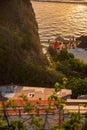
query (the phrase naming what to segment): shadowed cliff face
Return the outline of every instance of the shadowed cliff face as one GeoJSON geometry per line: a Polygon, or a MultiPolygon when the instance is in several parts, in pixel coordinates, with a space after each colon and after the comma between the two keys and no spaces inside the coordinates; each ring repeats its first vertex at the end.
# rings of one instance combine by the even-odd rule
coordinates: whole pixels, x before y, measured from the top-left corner
{"type": "MultiPolygon", "coordinates": [[[[7,31],[6,32],[12,33],[14,35],[15,32],[17,36],[17,34],[22,36],[19,37],[24,37],[21,39],[25,40],[25,38],[29,40],[27,42],[30,42],[28,43],[27,43],[28,44],[23,46],[26,46],[31,49],[34,49],[35,52],[40,53],[41,49],[40,42],[38,34],[38,29],[37,24],[35,19],[35,15],[30,2],[29,0],[2,0],[4,1],[0,1],[0,27],[3,31],[3,29],[7,31]]],[[[26,44],[26,40],[25,42],[26,44]]],[[[26,50],[26,47],[25,48],[26,50]]]]}
{"type": "Polygon", "coordinates": [[[38,86],[49,86],[52,84],[53,84],[60,79],[56,74],[52,72],[47,70],[48,66],[46,58],[45,59],[42,53],[40,41],[38,33],[38,28],[37,23],[35,17],[34,10],[33,12],[32,6],[29,0],[0,0],[0,85],[4,84],[8,84],[12,83],[21,85],[38,86]]]}
{"type": "Polygon", "coordinates": [[[34,76],[35,76],[36,72],[38,76],[40,71],[38,65],[42,65],[43,58],[41,48],[40,41],[38,33],[38,28],[37,23],[35,19],[35,15],[31,4],[29,0],[0,0],[0,84],[9,83],[13,82],[14,83],[28,84],[29,83],[31,84],[36,79],[34,76]],[[34,80],[33,80],[33,76],[34,78],[34,80]]]}

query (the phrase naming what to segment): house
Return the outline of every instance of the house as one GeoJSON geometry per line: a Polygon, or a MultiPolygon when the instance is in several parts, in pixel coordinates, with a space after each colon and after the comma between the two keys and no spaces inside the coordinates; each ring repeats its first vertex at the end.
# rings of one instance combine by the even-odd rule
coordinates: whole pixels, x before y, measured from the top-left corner
{"type": "MultiPolygon", "coordinates": [[[[67,118],[68,118],[68,112],[79,112],[83,114],[86,112],[87,112],[87,108],[86,106],[87,102],[86,98],[85,100],[79,99],[71,99],[71,97],[72,91],[68,89],[62,89],[56,93],[56,96],[66,100],[66,104],[63,109],[58,109],[55,105],[55,101],[53,101],[49,102],[48,99],[54,92],[55,94],[55,89],[53,88],[38,87],[22,86],[18,86],[14,85],[16,86],[11,87],[13,86],[8,87],[6,86],[0,88],[0,90],[4,96],[8,98],[8,100],[14,100],[17,104],[16,110],[12,109],[12,107],[10,107],[6,108],[6,112],[10,120],[14,117],[14,119],[17,118],[24,119],[28,116],[32,117],[32,115],[40,115],[44,120],[44,121],[46,120],[45,128],[48,130],[51,129],[53,124],[57,124],[61,125],[63,120],[67,118]],[[24,107],[26,104],[26,102],[21,99],[20,95],[24,95],[26,96],[28,100],[31,105],[31,106],[35,106],[40,109],[39,110],[38,113],[36,111],[32,110],[30,112],[26,112],[24,109],[24,107]],[[46,107],[47,109],[50,105],[51,107],[50,111],[46,111],[46,107]],[[85,108],[84,106],[85,103],[85,108]]],[[[0,103],[0,106],[2,106],[4,104],[0,103]]],[[[0,111],[2,111],[1,109],[0,111]]]]}
{"type": "MultiPolygon", "coordinates": [[[[37,115],[37,112],[33,110],[29,112],[26,112],[24,109],[25,104],[26,106],[26,102],[23,101],[20,97],[20,95],[25,95],[29,101],[30,104],[34,106],[37,106],[39,109],[38,114],[40,114],[40,115],[44,120],[45,121],[46,119],[45,125],[45,129],[50,130],[48,129],[52,129],[52,125],[54,124],[58,124],[61,125],[63,120],[63,109],[59,109],[56,107],[55,106],[55,101],[48,101],[48,99],[55,91],[55,89],[53,88],[34,87],[22,86],[16,86],[8,88],[9,86],[6,88],[5,89],[5,85],[3,88],[1,87],[2,94],[6,97],[8,97],[8,102],[10,99],[15,101],[13,101],[13,105],[16,101],[17,105],[17,106],[15,110],[11,107],[5,107],[5,109],[9,119],[11,120],[14,116],[14,120],[16,118],[24,119],[22,118],[27,118],[27,116],[36,115],[37,115]],[[48,112],[48,109],[49,105],[51,109],[48,112]],[[40,100],[39,101],[39,102],[36,101],[40,100]]],[[[62,89],[61,91],[56,94],[56,96],[60,97],[65,98],[65,99],[70,98],[71,92],[71,90],[62,89]]],[[[0,105],[3,107],[3,104],[0,105]]],[[[3,108],[1,111],[2,112],[3,108]]]]}
{"type": "MultiPolygon", "coordinates": [[[[50,97],[55,91],[55,89],[53,88],[40,87],[36,87],[24,86],[10,85],[6,85],[4,86],[0,86],[0,91],[4,97],[8,98],[8,99],[12,98],[16,99],[20,97],[19,96],[23,94],[26,95],[29,100],[37,100],[38,99],[43,100],[47,100],[49,96],[50,97]]],[[[61,89],[57,94],[57,96],[65,99],[71,98],[72,91],[67,89],[61,89]]]]}
{"type": "Polygon", "coordinates": [[[83,115],[86,113],[87,113],[87,99],[67,99],[66,102],[66,104],[63,109],[64,111],[64,121],[67,117],[68,118],[70,112],[74,112],[78,113],[78,112],[83,115]]]}
{"type": "Polygon", "coordinates": [[[31,126],[28,126],[32,123],[29,123],[29,120],[32,121],[32,117],[35,116],[38,118],[42,118],[45,123],[44,126],[44,130],[46,129],[47,130],[52,130],[52,126],[55,125],[59,125],[61,126],[63,119],[63,109],[60,109],[56,108],[55,103],[55,101],[40,100],[38,103],[37,100],[29,100],[29,103],[27,100],[27,102],[23,100],[18,99],[14,99],[13,101],[13,105],[8,106],[8,104],[6,101],[4,104],[5,107],[3,107],[3,103],[1,101],[0,104],[0,114],[1,112],[3,117],[4,115],[3,110],[4,108],[4,112],[5,111],[9,121],[17,119],[21,119],[20,120],[25,122],[26,124],[27,122],[27,126],[31,128],[30,130],[32,129],[33,130],[31,126]],[[14,105],[16,103],[17,105],[14,109],[14,105]],[[26,107],[26,106],[28,102],[28,107],[26,107]],[[26,110],[24,109],[29,108],[26,110]]]}
{"type": "MultiPolygon", "coordinates": [[[[55,91],[55,89],[53,88],[47,88],[43,87],[45,88],[39,87],[30,87],[26,86],[28,87],[24,86],[20,89],[20,93],[19,90],[17,93],[17,90],[13,97],[15,99],[19,98],[19,96],[23,94],[26,95],[29,100],[39,100],[37,99],[42,100],[48,100],[48,99],[55,91]]],[[[71,97],[72,91],[67,89],[62,89],[55,95],[57,96],[65,99],[69,99],[71,97]]]]}

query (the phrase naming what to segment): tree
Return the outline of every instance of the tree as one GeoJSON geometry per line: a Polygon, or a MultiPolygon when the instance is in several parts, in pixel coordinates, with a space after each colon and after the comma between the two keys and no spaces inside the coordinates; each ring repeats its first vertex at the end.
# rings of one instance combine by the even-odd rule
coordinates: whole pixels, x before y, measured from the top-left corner
{"type": "Polygon", "coordinates": [[[81,115],[80,117],[79,113],[70,113],[70,117],[65,121],[64,120],[63,126],[64,130],[81,130],[81,115]]]}
{"type": "Polygon", "coordinates": [[[80,95],[86,95],[87,93],[87,80],[85,79],[76,78],[72,78],[67,84],[66,87],[67,89],[71,89],[72,91],[72,98],[76,98],[80,95]]]}

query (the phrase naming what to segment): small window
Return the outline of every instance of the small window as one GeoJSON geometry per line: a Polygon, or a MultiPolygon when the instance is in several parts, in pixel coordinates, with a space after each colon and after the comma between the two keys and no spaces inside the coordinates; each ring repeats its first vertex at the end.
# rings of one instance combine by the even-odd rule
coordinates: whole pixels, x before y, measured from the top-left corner
{"type": "Polygon", "coordinates": [[[30,93],[29,92],[28,97],[34,97],[34,93],[30,93]]]}

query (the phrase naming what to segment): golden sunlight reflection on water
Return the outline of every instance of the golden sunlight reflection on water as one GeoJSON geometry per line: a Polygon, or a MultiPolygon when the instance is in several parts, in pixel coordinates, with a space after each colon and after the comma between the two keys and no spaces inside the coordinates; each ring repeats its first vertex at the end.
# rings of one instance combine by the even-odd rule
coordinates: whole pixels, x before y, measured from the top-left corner
{"type": "Polygon", "coordinates": [[[87,7],[79,4],[76,8],[76,10],[80,12],[81,11],[85,11],[86,8],[87,7]]]}
{"type": "MultiPolygon", "coordinates": [[[[74,35],[76,37],[83,35],[87,35],[87,5],[81,4],[77,4],[63,3],[45,2],[38,2],[32,1],[32,3],[36,16],[37,21],[38,23],[40,38],[41,42],[43,46],[45,52],[48,45],[48,39],[50,39],[54,40],[56,38],[58,34],[65,36],[70,36],[74,35]]],[[[70,50],[75,56],[76,57],[81,59],[87,62],[87,51],[75,49],[76,50],[70,50]]]]}
{"type": "Polygon", "coordinates": [[[75,35],[73,36],[77,37],[81,35],[87,35],[87,5],[78,4],[62,3],[46,2],[38,2],[32,1],[32,3],[36,16],[37,22],[38,22],[40,38],[42,42],[44,41],[48,41],[46,40],[54,38],[59,34],[65,36],[75,35]]]}

